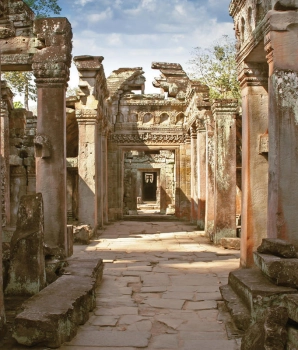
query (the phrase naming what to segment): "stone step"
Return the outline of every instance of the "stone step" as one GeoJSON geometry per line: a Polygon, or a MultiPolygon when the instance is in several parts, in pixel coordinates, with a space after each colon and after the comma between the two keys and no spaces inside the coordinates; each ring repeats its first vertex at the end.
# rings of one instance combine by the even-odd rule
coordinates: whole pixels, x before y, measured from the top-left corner
{"type": "Polygon", "coordinates": [[[102,279],[103,267],[102,259],[90,259],[86,260],[72,259],[68,260],[69,265],[64,271],[64,275],[25,302],[21,308],[22,311],[16,316],[13,327],[13,336],[19,344],[29,346],[38,345],[53,348],[58,348],[65,342],[71,340],[76,334],[78,326],[83,324],[89,319],[89,312],[95,308],[95,299],[96,301],[95,289],[102,279]]]}
{"type": "Polygon", "coordinates": [[[124,221],[128,221],[153,222],[163,222],[174,221],[178,221],[179,219],[173,215],[169,215],[153,214],[149,215],[143,214],[145,215],[140,214],[138,215],[124,215],[123,218],[124,221]]]}
{"type": "Polygon", "coordinates": [[[297,290],[289,287],[277,286],[270,282],[263,274],[260,270],[254,268],[250,269],[241,269],[230,272],[229,277],[229,285],[250,311],[252,320],[255,320],[262,316],[268,307],[274,304],[280,304],[284,295],[297,293],[297,290]]]}
{"type": "Polygon", "coordinates": [[[242,301],[229,285],[224,285],[219,288],[223,299],[229,311],[234,322],[238,329],[242,330],[246,330],[249,327],[250,323],[250,313],[248,309],[244,304],[242,301]]]}
{"type": "Polygon", "coordinates": [[[294,288],[298,288],[298,276],[297,272],[298,266],[298,259],[281,258],[277,256],[266,254],[262,254],[254,251],[254,261],[256,265],[273,283],[277,285],[290,287],[294,288]]]}

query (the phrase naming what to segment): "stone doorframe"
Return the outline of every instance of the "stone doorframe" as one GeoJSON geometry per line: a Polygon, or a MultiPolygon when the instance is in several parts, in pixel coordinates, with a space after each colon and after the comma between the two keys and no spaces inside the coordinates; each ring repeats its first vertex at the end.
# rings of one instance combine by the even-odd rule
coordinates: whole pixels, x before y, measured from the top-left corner
{"type": "Polygon", "coordinates": [[[143,173],[156,173],[157,175],[157,181],[156,188],[157,186],[156,195],[156,205],[160,205],[160,174],[161,168],[151,168],[147,167],[149,168],[138,168],[137,171],[137,189],[141,189],[141,190],[137,192],[137,198],[139,198],[140,197],[142,201],[144,201],[143,190],[143,173]]]}
{"type": "MultiPolygon", "coordinates": [[[[124,179],[124,153],[134,150],[142,151],[149,150],[168,150],[175,151],[175,164],[174,168],[175,172],[175,207],[179,209],[180,197],[180,164],[180,145],[147,145],[138,145],[134,144],[128,145],[120,144],[122,145],[117,145],[117,156],[113,157],[119,161],[115,164],[114,169],[115,170],[113,177],[113,185],[116,189],[115,196],[113,199],[113,205],[117,207],[111,208],[111,202],[109,202],[109,217],[112,220],[117,220],[122,219],[123,215],[123,211],[124,179]]],[[[161,212],[166,212],[167,205],[161,194],[160,204],[161,212]]],[[[164,186],[161,182],[160,187],[164,186]]]]}

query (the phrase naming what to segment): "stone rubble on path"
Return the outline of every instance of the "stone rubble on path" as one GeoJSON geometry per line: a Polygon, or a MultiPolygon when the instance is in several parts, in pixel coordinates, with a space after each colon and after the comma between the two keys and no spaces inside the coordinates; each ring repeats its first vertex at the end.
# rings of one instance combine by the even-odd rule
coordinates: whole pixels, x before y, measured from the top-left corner
{"type": "Polygon", "coordinates": [[[97,306],[87,323],[79,329],[78,333],[72,341],[63,345],[60,350],[134,350],[138,349],[181,350],[240,350],[240,339],[228,339],[226,328],[218,309],[217,302],[221,300],[219,287],[227,282],[229,271],[239,268],[239,253],[210,245],[203,232],[195,231],[195,227],[181,222],[142,223],[125,221],[112,224],[106,227],[102,235],[88,246],[76,246],[76,255],[83,259],[89,256],[97,256],[105,261],[103,283],[97,288],[97,306]]]}

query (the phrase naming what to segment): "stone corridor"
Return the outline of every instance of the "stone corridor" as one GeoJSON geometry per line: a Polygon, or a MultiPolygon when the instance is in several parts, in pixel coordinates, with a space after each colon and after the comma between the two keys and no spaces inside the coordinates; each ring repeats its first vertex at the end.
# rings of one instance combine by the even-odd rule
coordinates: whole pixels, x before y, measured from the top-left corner
{"type": "Polygon", "coordinates": [[[97,306],[84,326],[80,327],[77,336],[59,349],[64,350],[105,350],[133,350],[141,348],[167,350],[177,349],[184,350],[233,350],[240,349],[236,339],[228,339],[224,319],[228,314],[218,311],[218,304],[222,305],[219,285],[227,283],[228,272],[239,267],[239,253],[210,245],[203,232],[195,231],[195,227],[183,222],[142,222],[122,221],[107,226],[99,237],[88,246],[75,246],[75,255],[83,259],[92,256],[104,259],[105,264],[103,282],[97,290],[97,306]]]}

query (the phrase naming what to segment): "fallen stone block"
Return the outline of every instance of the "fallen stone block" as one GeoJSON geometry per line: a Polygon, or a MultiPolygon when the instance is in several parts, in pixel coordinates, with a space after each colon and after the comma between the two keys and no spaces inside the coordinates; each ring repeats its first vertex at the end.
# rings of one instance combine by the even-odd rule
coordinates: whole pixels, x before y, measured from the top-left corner
{"type": "Polygon", "coordinates": [[[222,238],[220,241],[221,246],[226,249],[229,249],[240,250],[240,242],[241,242],[240,238],[232,238],[226,237],[228,238],[222,238]]]}
{"type": "Polygon", "coordinates": [[[87,245],[89,244],[93,234],[93,230],[92,230],[91,226],[87,225],[82,225],[78,226],[74,226],[73,229],[73,237],[74,243],[78,243],[80,244],[87,245]]]}
{"type": "Polygon", "coordinates": [[[286,258],[296,258],[297,256],[295,248],[291,243],[284,241],[280,239],[274,239],[266,238],[262,240],[262,244],[257,248],[258,253],[270,254],[286,258]]]}
{"type": "Polygon", "coordinates": [[[38,345],[53,348],[58,348],[65,342],[71,340],[76,334],[78,326],[83,324],[89,319],[89,312],[95,308],[96,304],[96,297],[95,290],[102,278],[103,264],[101,259],[89,259],[81,260],[73,258],[68,260],[69,266],[64,269],[64,275],[25,302],[21,308],[22,311],[16,316],[13,327],[13,336],[19,344],[29,346],[38,345]]]}

